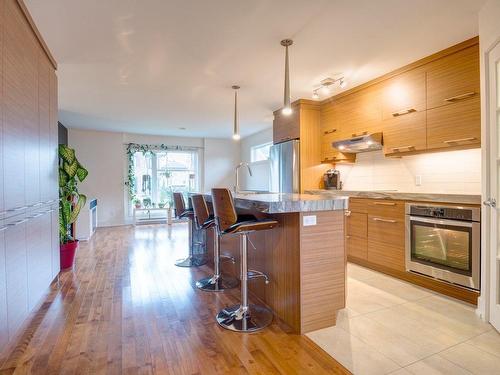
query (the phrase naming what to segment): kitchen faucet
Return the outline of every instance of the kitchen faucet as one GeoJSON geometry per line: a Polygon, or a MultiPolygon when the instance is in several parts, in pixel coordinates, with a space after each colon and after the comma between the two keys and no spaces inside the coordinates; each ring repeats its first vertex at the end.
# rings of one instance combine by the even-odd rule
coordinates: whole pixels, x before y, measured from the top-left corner
{"type": "Polygon", "coordinates": [[[244,166],[246,166],[248,170],[250,176],[252,176],[252,171],[248,163],[246,162],[241,162],[236,166],[235,171],[235,175],[236,183],[234,189],[235,193],[239,193],[240,192],[239,185],[239,169],[244,166]]]}

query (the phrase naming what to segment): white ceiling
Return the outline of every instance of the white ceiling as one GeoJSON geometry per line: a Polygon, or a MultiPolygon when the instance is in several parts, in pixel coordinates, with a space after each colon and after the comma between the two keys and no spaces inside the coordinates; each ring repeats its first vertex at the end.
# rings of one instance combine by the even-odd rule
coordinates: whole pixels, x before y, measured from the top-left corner
{"type": "Polygon", "coordinates": [[[59,98],[60,120],[69,127],[166,135],[212,137],[231,137],[232,128],[233,94],[230,86],[240,84],[240,111],[241,133],[245,136],[272,126],[272,112],[282,104],[284,50],[279,41],[290,36],[294,41],[290,54],[292,99],[311,98],[311,89],[325,77],[343,73],[349,81],[347,89],[422,57],[474,36],[478,34],[477,13],[485,0],[199,0],[25,0],[36,23],[59,64],[59,98]]]}

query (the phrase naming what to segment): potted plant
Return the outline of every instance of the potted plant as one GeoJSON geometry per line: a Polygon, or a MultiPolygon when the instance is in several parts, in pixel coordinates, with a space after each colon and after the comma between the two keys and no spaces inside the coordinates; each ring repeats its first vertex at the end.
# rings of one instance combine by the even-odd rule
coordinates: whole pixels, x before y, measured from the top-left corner
{"type": "Polygon", "coordinates": [[[86,196],[78,192],[78,183],[84,181],[89,172],[80,164],[75,155],[75,150],[64,145],[59,145],[59,222],[60,244],[60,261],[61,269],[72,268],[75,255],[78,245],[78,241],[73,238],[72,226],[86,202],[86,196]]]}
{"type": "Polygon", "coordinates": [[[134,199],[133,202],[136,209],[140,209],[141,207],[141,200],[139,199],[134,199]]]}

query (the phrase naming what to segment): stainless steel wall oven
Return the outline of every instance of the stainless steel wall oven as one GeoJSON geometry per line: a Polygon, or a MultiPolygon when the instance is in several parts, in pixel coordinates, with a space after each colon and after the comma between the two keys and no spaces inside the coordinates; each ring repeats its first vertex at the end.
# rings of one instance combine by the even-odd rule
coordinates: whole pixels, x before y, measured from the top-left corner
{"type": "Polygon", "coordinates": [[[476,290],[480,290],[480,208],[458,206],[406,203],[406,267],[407,271],[418,273],[476,290]]]}

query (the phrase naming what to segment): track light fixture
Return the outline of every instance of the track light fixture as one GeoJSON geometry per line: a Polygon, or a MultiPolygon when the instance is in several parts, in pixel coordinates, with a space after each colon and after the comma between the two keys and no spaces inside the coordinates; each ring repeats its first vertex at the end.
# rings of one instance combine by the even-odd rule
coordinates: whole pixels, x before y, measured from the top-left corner
{"type": "Polygon", "coordinates": [[[330,94],[332,86],[336,84],[338,84],[340,88],[344,89],[347,85],[347,84],[344,77],[343,76],[335,79],[331,78],[327,78],[321,81],[319,86],[314,89],[312,94],[312,98],[315,99],[319,99],[320,97],[320,92],[324,95],[326,95],[330,94]]]}

